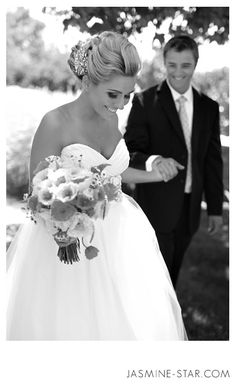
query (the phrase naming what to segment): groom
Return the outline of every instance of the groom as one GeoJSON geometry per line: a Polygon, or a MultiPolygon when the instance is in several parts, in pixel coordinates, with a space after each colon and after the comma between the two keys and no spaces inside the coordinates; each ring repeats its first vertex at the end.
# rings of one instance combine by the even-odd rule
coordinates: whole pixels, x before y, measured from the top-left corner
{"type": "Polygon", "coordinates": [[[199,225],[202,199],[204,193],[207,205],[208,221],[208,230],[212,235],[218,232],[222,224],[222,206],[223,198],[222,163],[219,122],[219,104],[193,88],[191,82],[198,59],[198,46],[190,36],[182,35],[173,38],[167,42],[164,48],[164,62],[166,70],[167,78],[160,86],[155,86],[135,95],[126,128],[125,138],[131,157],[130,166],[136,168],[150,170],[156,167],[163,176],[163,182],[142,184],[136,185],[136,199],[147,215],[156,232],[160,248],[169,271],[174,287],[176,284],[184,254],[191,240],[199,225]],[[181,170],[177,168],[178,163],[182,164],[185,168],[181,170]]]}

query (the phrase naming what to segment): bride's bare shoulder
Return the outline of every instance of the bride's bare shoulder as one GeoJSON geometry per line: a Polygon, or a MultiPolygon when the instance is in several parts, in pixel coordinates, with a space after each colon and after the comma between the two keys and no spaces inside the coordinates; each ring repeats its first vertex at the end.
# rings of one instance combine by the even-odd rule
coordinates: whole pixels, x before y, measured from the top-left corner
{"type": "Polygon", "coordinates": [[[49,128],[55,129],[57,127],[59,128],[61,125],[65,123],[68,118],[70,107],[69,109],[69,104],[65,104],[65,105],[60,106],[52,110],[51,110],[44,115],[41,121],[41,124],[45,125],[49,128]]]}
{"type": "Polygon", "coordinates": [[[63,141],[63,137],[65,133],[66,132],[64,131],[69,129],[70,121],[70,103],[69,103],[58,107],[49,111],[43,116],[36,132],[36,133],[44,136],[45,137],[54,137],[54,141],[55,140],[63,141]]]}
{"type": "Polygon", "coordinates": [[[43,116],[39,125],[35,133],[32,145],[32,149],[43,148],[49,148],[55,152],[55,151],[59,152],[62,145],[64,141],[65,129],[66,124],[63,109],[64,111],[64,106],[61,106],[52,110],[48,112],[43,116]]]}

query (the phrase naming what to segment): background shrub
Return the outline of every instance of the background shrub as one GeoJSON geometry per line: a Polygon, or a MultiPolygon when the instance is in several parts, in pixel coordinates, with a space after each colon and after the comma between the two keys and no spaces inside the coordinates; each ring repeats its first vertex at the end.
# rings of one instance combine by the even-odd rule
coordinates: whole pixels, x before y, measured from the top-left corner
{"type": "Polygon", "coordinates": [[[30,151],[33,133],[32,127],[29,127],[27,130],[25,129],[17,132],[17,134],[11,136],[7,141],[7,161],[6,166],[7,176],[7,193],[18,198],[22,198],[24,193],[26,193],[28,189],[28,164],[30,155],[30,151]]]}

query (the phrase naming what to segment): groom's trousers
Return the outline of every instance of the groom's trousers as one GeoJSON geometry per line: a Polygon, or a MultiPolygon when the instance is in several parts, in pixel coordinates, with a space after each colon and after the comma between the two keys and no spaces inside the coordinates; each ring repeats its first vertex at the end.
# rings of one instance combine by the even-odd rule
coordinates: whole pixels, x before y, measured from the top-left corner
{"type": "Polygon", "coordinates": [[[174,288],[176,285],[179,273],[182,263],[185,251],[186,251],[190,243],[192,236],[190,233],[189,224],[189,215],[191,194],[184,194],[184,201],[180,217],[175,228],[171,232],[163,233],[156,231],[156,234],[161,252],[168,268],[174,288]]]}

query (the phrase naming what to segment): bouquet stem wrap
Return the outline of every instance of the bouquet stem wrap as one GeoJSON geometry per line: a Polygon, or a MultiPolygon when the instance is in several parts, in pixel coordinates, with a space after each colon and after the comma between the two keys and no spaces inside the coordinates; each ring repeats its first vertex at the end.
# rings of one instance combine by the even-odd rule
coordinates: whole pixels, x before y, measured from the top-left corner
{"type": "Polygon", "coordinates": [[[57,235],[57,234],[53,236],[59,247],[57,255],[59,257],[60,261],[65,263],[66,264],[71,264],[80,260],[79,256],[80,248],[80,244],[79,239],[72,239],[70,238],[66,239],[66,234],[62,235],[57,235]]]}
{"type": "Polygon", "coordinates": [[[75,242],[65,246],[60,246],[57,254],[61,262],[63,262],[66,264],[71,264],[80,260],[79,255],[78,257],[79,249],[76,243],[77,242],[75,242]]]}

